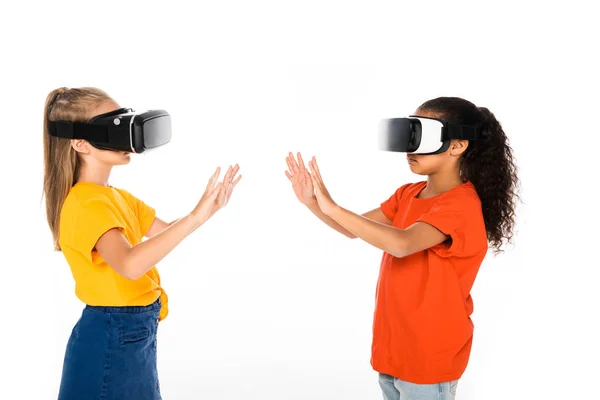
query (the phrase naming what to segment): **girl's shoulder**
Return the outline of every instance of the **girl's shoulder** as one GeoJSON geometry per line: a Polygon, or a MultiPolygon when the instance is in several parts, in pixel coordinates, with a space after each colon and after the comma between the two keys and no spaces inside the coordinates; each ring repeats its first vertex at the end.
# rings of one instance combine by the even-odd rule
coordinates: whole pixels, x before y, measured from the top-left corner
{"type": "Polygon", "coordinates": [[[466,182],[447,191],[431,197],[423,198],[418,197],[421,192],[427,187],[427,181],[416,181],[418,182],[408,183],[400,187],[396,194],[399,203],[401,202],[410,203],[414,200],[420,203],[427,203],[433,206],[438,204],[459,203],[469,207],[478,207],[480,200],[474,185],[470,182],[466,182]]]}
{"type": "Polygon", "coordinates": [[[85,182],[79,182],[72,186],[65,200],[64,206],[69,205],[75,207],[84,205],[88,202],[97,200],[102,201],[106,201],[109,197],[114,195],[115,188],[111,186],[103,186],[85,182]]]}
{"type": "Polygon", "coordinates": [[[476,212],[480,212],[481,206],[481,202],[475,187],[471,182],[464,182],[464,183],[449,190],[435,197],[431,198],[433,206],[445,208],[450,207],[454,209],[476,212]]]}
{"type": "Polygon", "coordinates": [[[94,212],[101,208],[111,208],[116,204],[122,204],[124,200],[127,203],[131,203],[131,195],[126,190],[111,186],[103,186],[85,182],[80,182],[71,187],[63,203],[61,210],[61,216],[64,218],[74,217],[83,212],[94,212]]]}
{"type": "Polygon", "coordinates": [[[413,182],[406,183],[398,188],[396,192],[396,196],[399,201],[406,200],[416,197],[425,187],[427,183],[426,181],[419,181],[413,182]]]}
{"type": "Polygon", "coordinates": [[[426,187],[427,183],[426,181],[415,181],[417,182],[413,182],[407,183],[401,187],[405,193],[410,194],[417,194],[426,187]]]}
{"type": "Polygon", "coordinates": [[[70,189],[66,197],[62,207],[63,213],[67,210],[72,210],[77,209],[83,207],[85,203],[89,201],[99,197],[97,193],[89,190],[86,186],[78,184],[74,184],[70,189]]]}
{"type": "Polygon", "coordinates": [[[455,197],[460,198],[463,200],[478,202],[480,201],[478,194],[475,187],[471,182],[467,181],[451,190],[445,194],[449,197],[455,197]]]}

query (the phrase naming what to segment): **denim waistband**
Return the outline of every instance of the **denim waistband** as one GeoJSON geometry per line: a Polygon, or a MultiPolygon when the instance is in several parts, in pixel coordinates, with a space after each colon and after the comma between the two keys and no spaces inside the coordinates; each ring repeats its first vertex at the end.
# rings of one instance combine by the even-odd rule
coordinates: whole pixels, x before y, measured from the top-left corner
{"type": "Polygon", "coordinates": [[[154,311],[160,310],[161,306],[160,296],[155,302],[149,305],[145,306],[98,306],[86,305],[86,309],[99,312],[108,313],[123,313],[136,314],[154,311]]]}

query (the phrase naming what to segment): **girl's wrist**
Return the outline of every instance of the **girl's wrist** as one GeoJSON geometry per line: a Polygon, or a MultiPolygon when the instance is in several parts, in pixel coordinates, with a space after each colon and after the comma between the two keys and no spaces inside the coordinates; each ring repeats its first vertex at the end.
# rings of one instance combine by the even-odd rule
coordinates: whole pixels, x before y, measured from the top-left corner
{"type": "Polygon", "coordinates": [[[188,221],[192,224],[194,230],[198,228],[203,224],[206,222],[207,218],[202,216],[201,214],[193,211],[183,218],[184,219],[188,221]]]}
{"type": "Polygon", "coordinates": [[[318,202],[316,198],[316,196],[314,196],[310,198],[310,200],[304,202],[304,205],[309,208],[319,207],[318,206],[318,202]]]}

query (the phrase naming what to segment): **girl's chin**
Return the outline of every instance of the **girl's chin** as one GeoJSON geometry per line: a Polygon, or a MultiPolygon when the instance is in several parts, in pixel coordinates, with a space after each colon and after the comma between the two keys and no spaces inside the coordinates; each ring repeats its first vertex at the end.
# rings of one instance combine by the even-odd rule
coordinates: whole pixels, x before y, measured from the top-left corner
{"type": "Polygon", "coordinates": [[[411,163],[409,165],[411,172],[412,172],[418,175],[425,175],[421,169],[421,168],[417,167],[419,166],[415,164],[417,163],[411,163]]]}

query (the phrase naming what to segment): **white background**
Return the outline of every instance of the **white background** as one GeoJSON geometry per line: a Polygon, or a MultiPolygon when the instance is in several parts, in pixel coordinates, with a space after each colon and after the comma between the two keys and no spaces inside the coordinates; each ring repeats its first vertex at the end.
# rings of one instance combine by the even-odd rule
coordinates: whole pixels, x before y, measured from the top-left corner
{"type": "Polygon", "coordinates": [[[510,138],[521,173],[523,203],[519,206],[516,245],[500,256],[486,258],[473,290],[475,339],[469,366],[458,387],[458,400],[529,399],[600,399],[598,392],[598,232],[597,183],[599,86],[598,25],[590,2],[439,2],[263,1],[241,2],[11,2],[0,10],[1,57],[1,108],[2,306],[0,312],[0,399],[56,399],[66,340],[83,307],[74,294],[73,280],[61,253],[53,253],[42,201],[42,118],[45,95],[56,87],[98,86],[123,105],[138,110],[163,107],[173,115],[173,142],[156,152],[133,157],[130,165],[115,169],[111,184],[124,187],[153,206],[168,221],[191,211],[215,167],[239,163],[243,177],[226,209],[190,237],[158,266],[170,298],[170,315],[159,328],[159,371],[164,399],[326,399],[361,400],[381,398],[376,375],[369,365],[374,294],[381,252],[360,241],[352,241],[327,228],[298,203],[284,174],[287,151],[302,151],[306,159],[316,154],[326,184],[338,204],[360,213],[377,206],[402,184],[422,178],[411,174],[402,155],[377,150],[377,128],[380,118],[407,115],[426,99],[439,96],[460,96],[493,110],[510,138]]]}

